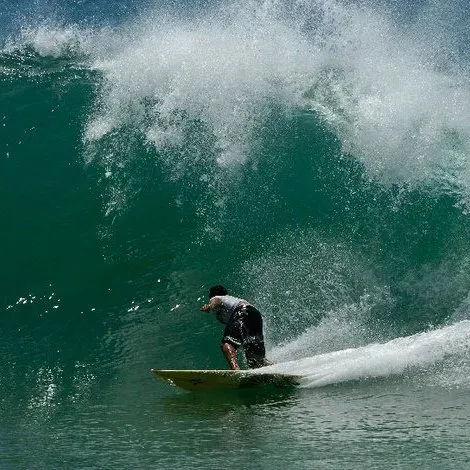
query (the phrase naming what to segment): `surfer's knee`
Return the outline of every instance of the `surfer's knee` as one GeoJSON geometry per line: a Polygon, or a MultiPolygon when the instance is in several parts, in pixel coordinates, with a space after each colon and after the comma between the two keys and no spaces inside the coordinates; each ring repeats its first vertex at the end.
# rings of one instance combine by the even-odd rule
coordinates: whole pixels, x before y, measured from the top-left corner
{"type": "Polygon", "coordinates": [[[222,342],[221,345],[222,352],[225,354],[232,354],[236,353],[237,349],[231,344],[226,342],[222,342]]]}

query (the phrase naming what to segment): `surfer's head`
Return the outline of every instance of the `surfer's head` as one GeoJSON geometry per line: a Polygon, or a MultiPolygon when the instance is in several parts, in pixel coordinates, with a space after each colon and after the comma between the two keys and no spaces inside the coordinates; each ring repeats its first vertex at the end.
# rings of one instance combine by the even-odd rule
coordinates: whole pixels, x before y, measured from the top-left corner
{"type": "Polygon", "coordinates": [[[209,290],[209,298],[211,298],[215,296],[220,296],[229,294],[228,293],[227,289],[224,286],[220,285],[214,285],[216,286],[212,286],[209,290]]]}

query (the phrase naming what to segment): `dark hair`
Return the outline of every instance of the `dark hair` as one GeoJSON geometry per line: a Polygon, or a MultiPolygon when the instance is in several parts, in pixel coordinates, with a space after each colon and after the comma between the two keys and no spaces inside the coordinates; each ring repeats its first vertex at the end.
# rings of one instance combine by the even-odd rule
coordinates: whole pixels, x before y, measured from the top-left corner
{"type": "Polygon", "coordinates": [[[220,285],[214,285],[216,286],[212,286],[209,290],[209,298],[220,295],[227,295],[228,293],[227,289],[224,286],[220,285]]]}

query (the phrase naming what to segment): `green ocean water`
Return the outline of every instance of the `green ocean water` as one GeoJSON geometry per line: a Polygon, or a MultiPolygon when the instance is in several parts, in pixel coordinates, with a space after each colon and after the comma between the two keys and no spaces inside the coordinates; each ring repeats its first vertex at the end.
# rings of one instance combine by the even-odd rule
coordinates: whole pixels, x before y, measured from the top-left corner
{"type": "Polygon", "coordinates": [[[171,7],[145,4],[138,15],[130,8],[70,3],[59,9],[37,3],[35,12],[1,20],[6,24],[0,55],[0,211],[2,215],[0,288],[0,469],[108,468],[380,468],[468,468],[470,458],[469,429],[469,187],[470,99],[460,5],[375,5],[326,2],[255,2],[171,7]],[[232,293],[251,300],[264,315],[267,351],[276,371],[303,374],[302,384],[294,389],[261,389],[193,394],[180,391],[154,379],[149,368],[225,368],[219,345],[223,327],[199,310],[210,286],[222,282],[232,293]]]}

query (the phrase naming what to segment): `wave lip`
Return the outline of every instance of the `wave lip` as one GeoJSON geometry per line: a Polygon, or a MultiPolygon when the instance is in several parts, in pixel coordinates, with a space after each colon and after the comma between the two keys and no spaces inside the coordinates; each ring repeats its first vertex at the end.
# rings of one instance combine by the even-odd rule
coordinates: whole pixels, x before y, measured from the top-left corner
{"type": "Polygon", "coordinates": [[[250,165],[255,169],[264,130],[272,118],[273,107],[288,115],[299,110],[321,120],[340,139],[342,150],[360,161],[369,177],[388,185],[429,186],[440,192],[457,194],[465,208],[470,196],[470,166],[466,157],[470,151],[470,89],[467,78],[468,65],[460,53],[459,28],[438,28],[436,24],[458,22],[458,13],[451,8],[418,10],[415,20],[398,21],[396,14],[378,7],[345,5],[330,0],[311,2],[250,2],[222,3],[208,13],[194,12],[190,19],[160,12],[157,8],[144,19],[129,21],[114,28],[91,28],[78,25],[62,26],[46,22],[38,27],[25,26],[18,36],[7,43],[6,52],[29,47],[42,56],[62,57],[75,54],[103,77],[98,81],[96,100],[90,107],[83,134],[86,158],[98,160],[107,172],[111,160],[117,168],[132,160],[136,149],[122,142],[141,142],[169,168],[178,167],[179,177],[187,177],[196,166],[214,165],[224,168],[250,165]],[[110,140],[114,150],[100,161],[96,143],[109,148],[110,140]],[[184,153],[190,145],[193,157],[184,153]]]}

